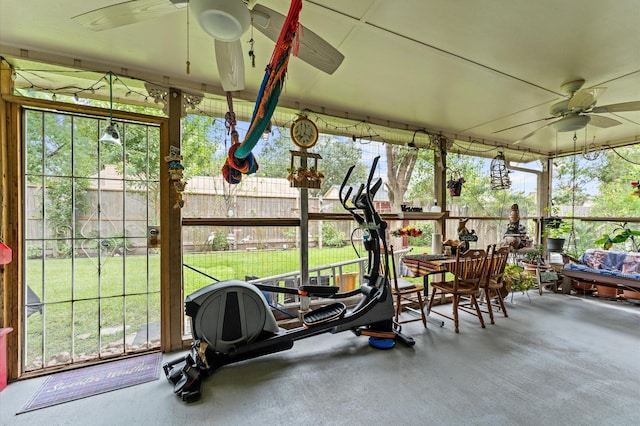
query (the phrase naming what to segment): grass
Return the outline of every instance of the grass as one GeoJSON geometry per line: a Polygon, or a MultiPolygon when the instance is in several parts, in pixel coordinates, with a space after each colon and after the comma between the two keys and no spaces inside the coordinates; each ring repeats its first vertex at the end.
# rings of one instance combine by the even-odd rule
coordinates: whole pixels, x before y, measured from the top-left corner
{"type": "MultiPolygon", "coordinates": [[[[26,354],[25,364],[31,370],[66,352],[76,359],[87,355],[96,357],[110,346],[124,343],[124,339],[146,324],[160,321],[160,255],[144,256],[103,257],[100,265],[97,258],[51,259],[28,259],[26,282],[44,304],[42,315],[35,313],[27,319],[26,354]]],[[[219,280],[236,279],[244,280],[246,276],[265,277],[300,270],[300,251],[295,249],[242,252],[211,252],[184,255],[183,262],[219,280]]],[[[311,249],[309,255],[310,268],[357,258],[351,245],[339,248],[311,249]]],[[[184,295],[189,294],[202,287],[211,284],[213,280],[184,267],[184,295]]],[[[356,264],[344,268],[343,272],[358,271],[356,264]]],[[[419,253],[426,251],[424,247],[415,247],[413,253],[419,253]]],[[[366,252],[360,250],[360,256],[365,256],[366,252]]]]}

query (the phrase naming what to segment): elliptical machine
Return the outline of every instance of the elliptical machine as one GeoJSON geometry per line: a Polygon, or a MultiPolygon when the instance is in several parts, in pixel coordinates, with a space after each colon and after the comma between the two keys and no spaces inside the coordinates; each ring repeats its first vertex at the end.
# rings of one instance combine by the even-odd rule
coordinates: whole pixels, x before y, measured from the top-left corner
{"type": "Polygon", "coordinates": [[[185,303],[186,314],[191,318],[193,338],[192,348],[189,354],[163,365],[165,376],[174,387],[174,391],[185,403],[200,400],[202,379],[224,365],[290,349],[296,340],[328,332],[333,334],[348,330],[359,336],[369,336],[369,342],[372,346],[385,349],[392,348],[398,340],[410,347],[415,344],[413,338],[402,334],[400,326],[393,321],[394,309],[389,279],[390,273],[385,233],[387,225],[375,209],[373,198],[382,184],[381,178],[372,184],[379,157],[375,157],[366,184],[361,184],[355,194],[349,199],[355,188],[347,185],[355,166],[350,167],[341,185],[339,195],[341,203],[354,218],[363,232],[363,244],[368,253],[368,270],[360,289],[338,294],[338,287],[307,285],[301,285],[298,290],[267,285],[249,283],[237,280],[230,280],[209,285],[187,296],[185,303]],[[338,300],[360,295],[361,299],[352,310],[348,310],[343,302],[334,302],[305,313],[302,318],[303,326],[288,331],[279,327],[262,291],[281,293],[297,293],[303,296],[338,300]]]}

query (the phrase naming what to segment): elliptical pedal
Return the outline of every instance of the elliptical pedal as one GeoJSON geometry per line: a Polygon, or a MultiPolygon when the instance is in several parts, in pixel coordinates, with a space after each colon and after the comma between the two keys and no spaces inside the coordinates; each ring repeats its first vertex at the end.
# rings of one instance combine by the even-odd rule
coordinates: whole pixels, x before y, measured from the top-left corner
{"type": "Polygon", "coordinates": [[[338,302],[328,305],[327,305],[309,312],[303,315],[303,324],[305,327],[309,327],[324,323],[335,319],[343,317],[346,311],[346,304],[338,302]]]}

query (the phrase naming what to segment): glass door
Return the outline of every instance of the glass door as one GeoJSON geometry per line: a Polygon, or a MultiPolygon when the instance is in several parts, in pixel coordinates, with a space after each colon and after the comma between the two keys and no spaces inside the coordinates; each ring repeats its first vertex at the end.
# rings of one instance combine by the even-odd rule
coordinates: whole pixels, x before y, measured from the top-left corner
{"type": "Polygon", "coordinates": [[[98,141],[107,123],[99,118],[31,109],[24,109],[24,244],[26,256],[24,274],[24,326],[22,368],[23,372],[141,352],[160,347],[160,271],[159,250],[148,245],[148,231],[159,224],[159,153],[160,127],[154,124],[118,122],[122,144],[98,141]]]}

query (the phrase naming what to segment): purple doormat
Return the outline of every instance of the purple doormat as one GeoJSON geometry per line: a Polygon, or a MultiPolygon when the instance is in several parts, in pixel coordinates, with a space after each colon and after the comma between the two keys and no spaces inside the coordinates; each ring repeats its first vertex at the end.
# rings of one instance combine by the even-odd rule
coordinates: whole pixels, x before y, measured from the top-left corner
{"type": "Polygon", "coordinates": [[[146,355],[134,357],[59,373],[48,376],[41,386],[17,414],[21,414],[27,412],[115,390],[159,379],[160,365],[162,357],[160,352],[146,355]]]}

